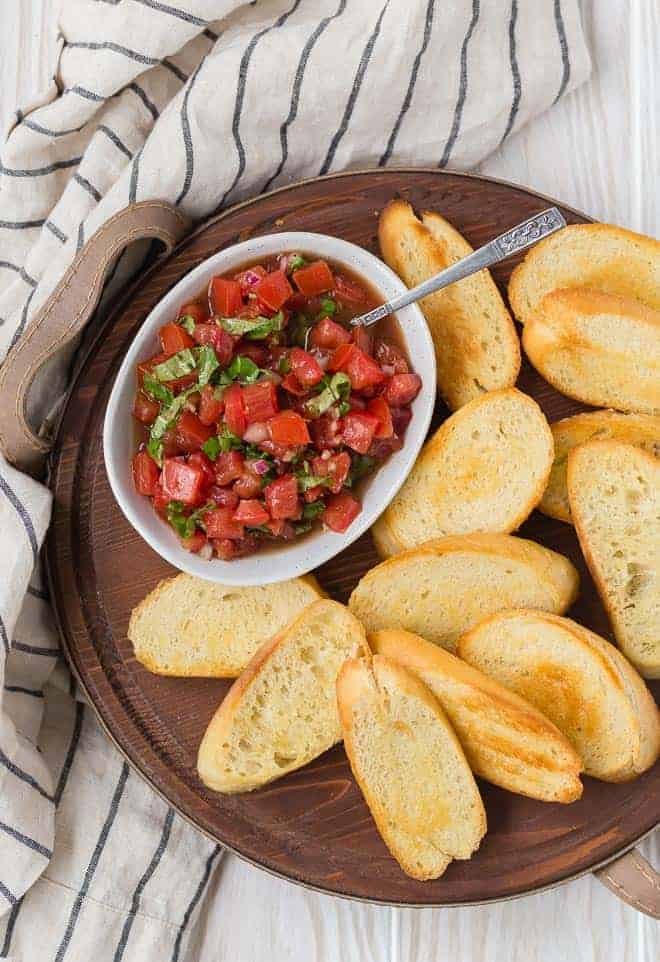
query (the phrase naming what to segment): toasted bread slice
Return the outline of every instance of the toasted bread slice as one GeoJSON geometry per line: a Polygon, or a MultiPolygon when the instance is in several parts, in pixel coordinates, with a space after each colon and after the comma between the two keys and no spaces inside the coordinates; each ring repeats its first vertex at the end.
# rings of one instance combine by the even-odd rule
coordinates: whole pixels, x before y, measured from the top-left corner
{"type": "MultiPolygon", "coordinates": [[[[424,299],[420,303],[434,342],[436,353],[438,389],[451,409],[455,410],[484,392],[514,385],[521,363],[519,341],[512,319],[488,270],[484,270],[424,299]]],[[[379,242],[384,259],[409,287],[415,286],[472,252],[472,247],[443,217],[433,212],[424,213],[420,222],[409,203],[394,199],[382,211],[379,223],[379,242]]]]}
{"type": "Polygon", "coordinates": [[[552,290],[581,286],[636,299],[654,310],[660,310],[660,241],[616,226],[604,224],[582,224],[569,226],[549,236],[532,248],[511,275],[508,290],[509,300],[517,320],[524,324],[534,317],[541,299],[552,290]]]}
{"type": "Polygon", "coordinates": [[[535,401],[516,389],[510,388],[489,393],[471,402],[447,419],[423,449],[405,483],[372,528],[374,540],[381,557],[387,557],[430,539],[452,534],[479,532],[508,533],[518,528],[540,500],[547,483],[553,459],[552,435],[546,419],[535,401]]]}
{"type": "Polygon", "coordinates": [[[616,441],[592,441],[573,450],[569,455],[567,481],[571,511],[582,550],[612,624],[617,642],[627,657],[646,678],[660,678],[660,462],[645,451],[616,441]]]}
{"type": "Polygon", "coordinates": [[[538,508],[545,514],[566,522],[571,522],[571,518],[566,479],[569,452],[575,447],[591,440],[615,440],[636,446],[660,459],[660,417],[656,416],[631,413],[627,414],[608,410],[588,412],[572,416],[550,424],[554,440],[555,456],[547,487],[538,508]]]}
{"type": "Polygon", "coordinates": [[[320,600],[304,609],[290,625],[259,649],[243,673],[234,683],[209,724],[199,749],[198,771],[203,783],[222,793],[244,792],[257,788],[306,764],[342,739],[337,711],[335,686],[338,670],[348,656],[367,651],[364,629],[346,607],[332,600],[320,600]]]}
{"type": "Polygon", "coordinates": [[[584,288],[554,290],[542,299],[523,330],[523,345],[532,364],[558,391],[589,404],[612,407],[624,411],[660,413],[660,312],[631,299],[584,288]]]}
{"type": "Polygon", "coordinates": [[[475,774],[507,790],[540,800],[568,803],[580,797],[583,789],[578,775],[582,768],[581,759],[563,734],[540,712],[529,703],[494,680],[448,652],[408,632],[397,630],[382,630],[367,636],[372,651],[395,662],[417,676],[436,697],[441,704],[459,739],[471,768],[475,774]]]}
{"type": "Polygon", "coordinates": [[[458,651],[461,657],[529,701],[550,718],[571,742],[583,761],[585,774],[607,781],[625,781],[633,778],[653,765],[660,751],[660,719],[654,700],[637,672],[613,645],[572,620],[536,611],[504,611],[483,621],[459,640],[458,651]]]}
{"type": "Polygon", "coordinates": [[[133,611],[129,622],[128,637],[132,641],[137,659],[152,672],[163,675],[197,677],[236,677],[241,673],[259,647],[289,622],[300,611],[324,595],[314,577],[309,576],[269,585],[245,588],[225,586],[183,574],[160,582],[133,611]]]}
{"type": "Polygon", "coordinates": [[[371,660],[347,659],[337,678],[337,699],[345,747],[352,769],[386,845],[403,870],[412,877],[422,880],[440,877],[452,859],[468,859],[476,849],[486,831],[486,815],[479,792],[462,749],[438,701],[416,677],[389,659],[377,655],[371,660]]]}
{"type": "Polygon", "coordinates": [[[531,541],[507,535],[479,534],[447,537],[429,541],[415,549],[398,554],[367,572],[355,588],[349,600],[349,607],[369,632],[390,628],[400,628],[420,635],[428,641],[454,652],[458,637],[483,618],[500,610],[522,606],[563,613],[577,597],[579,580],[577,572],[568,559],[531,541]]]}

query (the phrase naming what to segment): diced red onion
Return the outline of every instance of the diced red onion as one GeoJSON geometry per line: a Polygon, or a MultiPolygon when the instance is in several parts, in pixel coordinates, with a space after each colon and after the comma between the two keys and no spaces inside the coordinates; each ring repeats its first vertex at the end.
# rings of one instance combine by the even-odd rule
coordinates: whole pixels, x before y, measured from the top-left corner
{"type": "Polygon", "coordinates": [[[392,376],[395,372],[394,366],[387,364],[382,364],[381,367],[382,372],[388,376],[392,376]]]}
{"type": "Polygon", "coordinates": [[[330,356],[327,352],[318,351],[312,351],[312,353],[322,370],[326,370],[329,364],[330,356]]]}
{"type": "Polygon", "coordinates": [[[201,548],[198,553],[198,555],[202,560],[207,561],[211,560],[213,556],[213,548],[210,542],[207,541],[201,548]]]}
{"type": "Polygon", "coordinates": [[[322,460],[328,460],[332,456],[330,450],[326,449],[322,451],[320,456],[322,460]]]}
{"type": "Polygon", "coordinates": [[[257,284],[261,278],[259,274],[250,269],[247,269],[242,273],[241,278],[243,285],[248,286],[253,286],[257,284]]]}
{"type": "Polygon", "coordinates": [[[243,435],[243,440],[252,444],[258,444],[268,438],[268,430],[265,422],[256,422],[250,425],[249,425],[243,435]]]}
{"type": "Polygon", "coordinates": [[[252,468],[257,475],[262,476],[266,474],[269,470],[270,464],[264,459],[260,459],[252,462],[252,468]]]}

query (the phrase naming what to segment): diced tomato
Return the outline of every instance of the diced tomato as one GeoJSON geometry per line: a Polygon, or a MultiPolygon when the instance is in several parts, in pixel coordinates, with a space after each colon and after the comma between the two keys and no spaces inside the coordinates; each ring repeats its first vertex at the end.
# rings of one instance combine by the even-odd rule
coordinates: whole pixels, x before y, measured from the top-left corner
{"type": "Polygon", "coordinates": [[[155,510],[161,517],[166,518],[167,514],[167,509],[170,499],[163,491],[161,482],[159,481],[152,499],[152,504],[155,510]]]}
{"type": "Polygon", "coordinates": [[[264,524],[270,520],[270,515],[261,502],[255,499],[240,500],[240,502],[234,513],[234,520],[251,527],[255,527],[264,524]]]}
{"type": "Polygon", "coordinates": [[[261,480],[259,476],[249,471],[245,471],[233,484],[233,490],[242,498],[250,499],[255,497],[261,493],[261,480]]]}
{"type": "Polygon", "coordinates": [[[179,319],[185,316],[189,316],[192,317],[195,324],[204,323],[208,317],[208,312],[202,305],[194,302],[186,303],[179,309],[178,318],[179,319]]]}
{"type": "Polygon", "coordinates": [[[392,408],[391,413],[394,431],[397,436],[402,436],[404,433],[412,417],[412,412],[410,407],[405,407],[401,408],[392,408]]]}
{"type": "Polygon", "coordinates": [[[339,347],[332,356],[329,367],[335,371],[342,371],[348,374],[353,390],[362,391],[380,384],[386,377],[377,363],[365,352],[351,343],[339,347]]]}
{"type": "Polygon", "coordinates": [[[228,507],[235,509],[239,502],[239,495],[230,488],[214,485],[210,488],[207,497],[218,506],[223,507],[228,507]]]}
{"type": "Polygon", "coordinates": [[[214,348],[216,355],[221,366],[227,366],[232,359],[234,352],[234,341],[231,335],[226,332],[216,322],[210,322],[196,325],[193,334],[194,341],[201,345],[208,345],[214,348]]]}
{"type": "Polygon", "coordinates": [[[374,436],[377,438],[384,438],[391,437],[394,432],[391,413],[388,403],[381,397],[376,397],[369,401],[367,405],[367,411],[379,420],[374,436]]]}
{"type": "Polygon", "coordinates": [[[241,438],[247,427],[247,423],[243,401],[243,393],[241,387],[237,383],[233,383],[226,390],[223,397],[225,406],[224,415],[224,420],[229,430],[234,434],[241,438]]]}
{"type": "Polygon", "coordinates": [[[159,404],[142,392],[137,392],[133,406],[133,416],[142,423],[147,424],[152,424],[159,412],[159,404]]]}
{"type": "Polygon", "coordinates": [[[235,354],[247,357],[260,367],[265,368],[269,359],[269,352],[263,345],[255,343],[241,341],[235,349],[235,354]]]}
{"type": "Polygon", "coordinates": [[[391,373],[408,373],[409,369],[409,365],[403,352],[397,345],[386,339],[380,338],[376,340],[374,347],[374,356],[377,362],[383,367],[392,369],[391,373]]]}
{"type": "Polygon", "coordinates": [[[329,496],[326,507],[321,517],[326,526],[337,533],[342,533],[346,531],[349,526],[361,511],[361,505],[352,495],[347,492],[343,492],[329,496]]]}
{"type": "Polygon", "coordinates": [[[286,519],[299,517],[302,509],[300,499],[298,495],[298,483],[294,475],[287,474],[265,486],[264,493],[267,508],[273,519],[286,519]]]}
{"type": "Polygon", "coordinates": [[[222,539],[213,539],[212,543],[214,551],[218,558],[222,560],[229,561],[238,556],[237,550],[236,549],[237,541],[224,538],[222,539]]]}
{"type": "Polygon", "coordinates": [[[364,454],[368,451],[380,421],[371,414],[359,412],[350,412],[343,420],[342,435],[344,443],[357,453],[364,454]]]}
{"type": "Polygon", "coordinates": [[[165,431],[161,439],[163,448],[163,455],[167,457],[176,455],[180,453],[176,433],[176,426],[173,426],[165,431]]]}
{"type": "Polygon", "coordinates": [[[350,341],[340,345],[334,352],[331,357],[328,366],[331,371],[345,370],[346,366],[358,348],[350,341]]]}
{"type": "Polygon", "coordinates": [[[314,487],[307,489],[303,494],[303,498],[306,503],[311,503],[318,500],[319,498],[323,497],[325,490],[322,485],[318,485],[314,487]]]}
{"type": "Polygon", "coordinates": [[[270,519],[266,524],[267,528],[270,530],[271,534],[277,537],[282,535],[286,523],[284,519],[270,519]]]}
{"type": "Polygon", "coordinates": [[[216,479],[214,464],[203,451],[197,451],[189,455],[188,464],[200,468],[203,473],[205,485],[209,486],[214,484],[216,479]]]}
{"type": "Polygon", "coordinates": [[[353,327],[352,334],[352,338],[355,345],[367,354],[371,356],[373,349],[373,338],[368,328],[363,325],[358,325],[353,327]]]}
{"type": "Polygon", "coordinates": [[[289,373],[283,380],[281,385],[283,389],[297,397],[304,397],[308,392],[307,388],[303,387],[294,373],[289,373]]]}
{"type": "Polygon", "coordinates": [[[145,373],[151,373],[154,367],[168,359],[168,355],[163,353],[154,356],[144,361],[138,363],[137,368],[137,377],[139,386],[142,386],[145,373]]]}
{"type": "Polygon", "coordinates": [[[237,451],[224,452],[219,454],[214,464],[216,481],[218,485],[223,486],[230,484],[242,475],[245,469],[243,455],[237,451]]]}
{"type": "Polygon", "coordinates": [[[340,421],[330,415],[324,414],[320,418],[310,421],[310,429],[317,449],[322,450],[335,448],[341,446],[340,421]]]}
{"type": "Polygon", "coordinates": [[[331,290],[335,284],[335,279],[330,268],[326,262],[322,260],[318,260],[292,273],[292,278],[299,291],[307,297],[311,297],[331,290]]]}
{"type": "Polygon", "coordinates": [[[379,439],[375,438],[367,452],[369,456],[379,460],[384,460],[394,452],[401,449],[403,445],[403,441],[395,433],[391,437],[379,439]]]}
{"type": "Polygon", "coordinates": [[[169,356],[187,348],[193,347],[195,342],[189,333],[182,327],[174,322],[170,322],[162,327],[159,332],[159,337],[163,352],[169,356]]]}
{"type": "Polygon", "coordinates": [[[235,276],[234,280],[239,283],[243,296],[246,297],[254,288],[259,279],[266,275],[267,271],[262,265],[257,265],[241,272],[235,276]]]}
{"type": "Polygon", "coordinates": [[[267,420],[275,416],[279,410],[276,386],[271,380],[266,379],[243,387],[242,392],[243,408],[247,425],[267,420]]]}
{"type": "Polygon", "coordinates": [[[310,339],[312,346],[320,348],[331,349],[336,349],[342,344],[350,343],[352,334],[339,324],[328,317],[325,317],[312,328],[310,339]]]}
{"type": "Polygon", "coordinates": [[[205,425],[212,425],[216,423],[224,411],[224,400],[215,396],[215,388],[211,385],[207,384],[202,388],[198,413],[200,421],[205,425]]]}
{"type": "Polygon", "coordinates": [[[411,403],[420,391],[422,384],[420,376],[413,373],[394,374],[389,380],[383,392],[383,396],[388,403],[394,407],[399,407],[411,403]]]}
{"type": "Polygon", "coordinates": [[[349,398],[350,409],[353,411],[363,411],[367,408],[367,403],[360,397],[354,393],[349,398]]]}
{"type": "Polygon", "coordinates": [[[196,505],[200,502],[204,483],[204,476],[201,468],[190,465],[176,458],[165,458],[162,472],[161,483],[164,495],[170,500],[178,500],[187,505],[196,505]]]}
{"type": "Polygon", "coordinates": [[[310,443],[310,437],[306,422],[296,411],[286,410],[271,418],[267,423],[270,439],[277,444],[291,446],[304,445],[310,443]]]}
{"type": "Polygon", "coordinates": [[[137,452],[133,458],[132,467],[135,488],[138,494],[147,496],[151,496],[155,495],[158,487],[160,472],[158,466],[145,449],[137,452]]]}
{"type": "Polygon", "coordinates": [[[235,509],[230,507],[219,507],[205,513],[204,518],[204,523],[208,537],[212,539],[240,539],[244,533],[244,528],[243,524],[233,519],[235,509]]]}
{"type": "Polygon", "coordinates": [[[209,287],[209,298],[211,313],[225,317],[233,317],[239,314],[244,305],[240,282],[219,277],[214,277],[211,281],[209,287]]]}
{"type": "Polygon", "coordinates": [[[248,300],[238,316],[244,319],[253,319],[259,316],[271,316],[274,312],[266,305],[261,302],[258,298],[255,297],[248,300]]]}
{"type": "Polygon", "coordinates": [[[339,493],[348,475],[351,465],[351,460],[350,455],[346,452],[342,452],[329,458],[315,457],[312,462],[312,473],[320,477],[329,477],[333,480],[329,487],[330,493],[339,493]]]}
{"type": "Polygon", "coordinates": [[[180,540],[183,547],[193,553],[198,553],[208,542],[206,535],[197,529],[189,538],[181,538],[180,540]]]}
{"type": "Polygon", "coordinates": [[[352,281],[340,274],[335,276],[334,292],[337,298],[344,304],[349,306],[359,304],[363,304],[367,299],[367,293],[360,285],[352,281]]]}
{"type": "Polygon", "coordinates": [[[289,356],[292,372],[303,387],[308,388],[312,387],[320,382],[323,377],[323,371],[315,358],[309,353],[298,347],[294,347],[291,351],[289,356]]]}
{"type": "Polygon", "coordinates": [[[272,271],[264,276],[255,286],[254,290],[260,300],[274,311],[278,311],[291,296],[294,293],[285,272],[279,271],[272,271]]]}
{"type": "Polygon", "coordinates": [[[214,433],[212,428],[202,423],[199,417],[190,411],[185,410],[181,415],[178,420],[176,427],[176,436],[178,445],[181,450],[189,453],[199,450],[202,446],[214,433]]]}

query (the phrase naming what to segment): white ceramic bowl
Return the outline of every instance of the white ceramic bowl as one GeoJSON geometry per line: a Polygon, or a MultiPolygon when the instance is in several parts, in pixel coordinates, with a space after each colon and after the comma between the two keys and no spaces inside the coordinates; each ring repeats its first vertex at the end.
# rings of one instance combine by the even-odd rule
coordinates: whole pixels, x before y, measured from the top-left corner
{"type": "Polygon", "coordinates": [[[131,464],[135,444],[131,411],[136,387],[136,364],[159,351],[158,330],[165,323],[175,317],[181,305],[197,297],[214,275],[225,273],[280,252],[300,251],[330,259],[349,268],[367,280],[386,300],[406,290],[399,278],[373,254],[340,238],[304,232],[286,232],[253,238],[221,251],[201,264],[184,278],[159,302],[146,319],[126,355],[116,378],[106,411],[103,438],[106,469],[115,498],[127,519],[154,550],[174,566],[193,575],[227,585],[259,585],[280,581],[309,572],[342,551],[369,528],[395,495],[413,466],[428,429],[434,405],[436,377],[433,343],[424,318],[416,304],[397,313],[413,368],[422,377],[422,389],[412,405],[413,417],[407,429],[403,448],[392,455],[361,487],[362,511],[343,535],[323,530],[320,526],[298,540],[278,545],[256,554],[228,562],[216,559],[206,561],[182,547],[173,531],[154,511],[149,500],[134,491],[131,464]]]}

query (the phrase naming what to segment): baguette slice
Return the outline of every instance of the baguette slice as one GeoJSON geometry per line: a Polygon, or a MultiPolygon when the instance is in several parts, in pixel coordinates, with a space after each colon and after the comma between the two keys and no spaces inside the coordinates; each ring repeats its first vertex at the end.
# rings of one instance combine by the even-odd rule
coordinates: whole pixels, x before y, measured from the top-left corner
{"type": "Polygon", "coordinates": [[[585,288],[557,289],[545,296],[524,328],[523,345],[532,365],[560,392],[588,404],[611,407],[624,411],[660,413],[660,311],[651,309],[638,301],[585,288]]]}
{"type": "MultiPolygon", "coordinates": [[[[519,341],[512,319],[488,270],[484,270],[424,299],[420,303],[435,345],[438,388],[450,408],[455,410],[484,392],[514,385],[521,363],[519,341]]],[[[393,200],[384,208],[379,220],[379,241],[384,260],[401,278],[408,287],[413,287],[472,252],[473,248],[446,220],[436,213],[423,213],[421,223],[410,205],[402,200],[393,200]]]]}
{"type": "Polygon", "coordinates": [[[582,766],[581,759],[563,734],[535,707],[491,678],[446,651],[409,632],[393,630],[383,630],[371,634],[368,639],[372,651],[395,662],[418,677],[440,702],[460,741],[473,773],[507,790],[540,800],[567,803],[579,798],[583,792],[579,776],[582,766]]]}
{"type": "Polygon", "coordinates": [[[507,535],[477,534],[447,537],[429,541],[417,548],[397,555],[368,571],[355,588],[349,600],[349,607],[369,632],[390,628],[398,628],[418,634],[428,641],[454,652],[459,636],[486,616],[507,608],[528,607],[563,613],[577,597],[579,580],[577,572],[568,559],[531,541],[507,535]]]}
{"type": "Polygon", "coordinates": [[[337,699],[346,751],[354,774],[386,845],[403,870],[413,878],[424,880],[440,877],[452,859],[467,859],[476,850],[486,830],[486,815],[478,789],[460,745],[439,703],[418,679],[389,659],[376,655],[372,661],[347,659],[337,678],[337,699]]]}
{"type": "Polygon", "coordinates": [[[364,628],[342,604],[329,600],[320,600],[306,608],[290,625],[260,648],[243,673],[234,683],[209,724],[200,746],[197,765],[200,778],[209,787],[223,793],[243,792],[257,788],[308,763],[341,739],[335,689],[337,673],[347,656],[367,651],[364,628]]]}
{"type": "Polygon", "coordinates": [[[646,678],[660,678],[660,462],[645,451],[616,441],[592,441],[573,450],[569,455],[567,479],[571,510],[581,548],[611,621],[617,642],[627,657],[646,678]]]}
{"type": "Polygon", "coordinates": [[[585,773],[605,781],[624,781],[632,779],[653,765],[660,751],[660,720],[655,702],[637,672],[612,644],[571,620],[540,612],[519,610],[503,612],[485,620],[460,639],[458,645],[460,656],[529,701],[550,718],[567,737],[583,760],[585,773]]]}
{"type": "Polygon", "coordinates": [[[591,440],[605,440],[612,439],[636,446],[660,459],[660,417],[633,413],[626,414],[613,411],[603,410],[587,412],[563,419],[551,425],[554,440],[555,456],[547,487],[538,508],[546,515],[571,523],[571,518],[566,479],[569,452],[579,445],[591,440]]]}
{"type": "Polygon", "coordinates": [[[545,295],[556,289],[583,286],[609,293],[636,299],[654,310],[660,310],[660,241],[608,224],[585,224],[569,226],[549,236],[532,248],[511,275],[508,290],[509,300],[517,320],[524,324],[535,316],[539,303],[545,295]]]}
{"type": "Polygon", "coordinates": [[[163,581],[132,611],[127,634],[134,647],[136,658],[149,670],[158,674],[185,677],[235,677],[239,675],[261,644],[282,628],[300,611],[324,595],[314,577],[309,576],[260,587],[228,587],[184,574],[163,581]]]}
{"type": "Polygon", "coordinates": [[[371,530],[379,555],[386,558],[402,550],[409,549],[431,538],[474,532],[508,533],[518,528],[542,497],[552,465],[553,455],[552,435],[546,419],[535,401],[515,388],[487,393],[466,405],[446,420],[423,449],[405,483],[371,530]]]}

